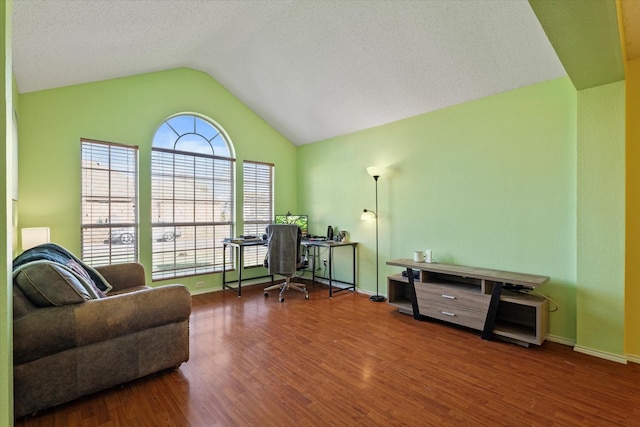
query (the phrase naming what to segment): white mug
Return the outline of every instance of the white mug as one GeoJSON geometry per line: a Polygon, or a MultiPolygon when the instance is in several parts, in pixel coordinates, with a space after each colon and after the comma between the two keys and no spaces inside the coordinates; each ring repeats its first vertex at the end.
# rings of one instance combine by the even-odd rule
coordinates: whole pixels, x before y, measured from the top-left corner
{"type": "Polygon", "coordinates": [[[415,251],[414,254],[414,258],[413,258],[415,262],[424,262],[425,260],[425,255],[423,251],[415,251]]]}
{"type": "Polygon", "coordinates": [[[429,249],[428,249],[424,251],[424,258],[425,262],[430,263],[432,262],[432,251],[429,249]]]}

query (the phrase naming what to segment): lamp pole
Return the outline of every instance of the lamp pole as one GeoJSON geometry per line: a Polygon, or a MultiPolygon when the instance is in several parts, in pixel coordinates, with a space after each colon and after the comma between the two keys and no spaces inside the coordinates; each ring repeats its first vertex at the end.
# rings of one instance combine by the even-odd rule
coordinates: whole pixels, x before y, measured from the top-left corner
{"type": "Polygon", "coordinates": [[[378,222],[378,217],[379,213],[378,206],[378,179],[380,175],[373,175],[375,182],[375,214],[376,236],[376,295],[372,295],[369,299],[373,302],[382,302],[386,300],[386,298],[379,294],[379,245],[378,222]]]}

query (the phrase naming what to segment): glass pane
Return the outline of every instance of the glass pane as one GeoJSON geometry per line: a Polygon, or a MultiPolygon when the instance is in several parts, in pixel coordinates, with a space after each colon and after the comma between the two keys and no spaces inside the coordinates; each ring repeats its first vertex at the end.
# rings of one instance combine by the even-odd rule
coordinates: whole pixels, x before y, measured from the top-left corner
{"type": "Polygon", "coordinates": [[[203,139],[203,137],[199,135],[191,134],[185,134],[179,138],[175,145],[175,149],[179,151],[191,152],[196,153],[200,153],[208,155],[213,155],[213,151],[211,146],[207,140],[203,139]]]}
{"type": "Polygon", "coordinates": [[[216,128],[211,124],[200,118],[196,118],[196,133],[200,134],[204,138],[209,141],[216,137],[220,133],[217,128],[216,128]]]}
{"type": "Polygon", "coordinates": [[[176,140],[178,136],[173,129],[172,130],[165,121],[159,128],[156,132],[154,136],[153,143],[153,147],[171,149],[173,149],[176,140]]]}
{"type": "Polygon", "coordinates": [[[166,121],[175,131],[178,136],[181,136],[187,133],[195,133],[195,116],[191,115],[179,115],[171,118],[166,121]]]}
{"type": "Polygon", "coordinates": [[[231,156],[228,145],[222,135],[218,134],[214,139],[210,141],[212,147],[216,156],[229,157],[231,156]]]}

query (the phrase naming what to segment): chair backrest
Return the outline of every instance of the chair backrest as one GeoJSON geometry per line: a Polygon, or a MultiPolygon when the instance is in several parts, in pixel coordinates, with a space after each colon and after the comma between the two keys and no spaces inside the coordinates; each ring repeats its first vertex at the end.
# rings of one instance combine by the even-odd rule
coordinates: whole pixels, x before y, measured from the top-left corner
{"type": "Polygon", "coordinates": [[[296,273],[300,260],[301,229],[296,225],[292,224],[271,224],[267,226],[268,255],[267,256],[269,273],[290,276],[296,273]]]}

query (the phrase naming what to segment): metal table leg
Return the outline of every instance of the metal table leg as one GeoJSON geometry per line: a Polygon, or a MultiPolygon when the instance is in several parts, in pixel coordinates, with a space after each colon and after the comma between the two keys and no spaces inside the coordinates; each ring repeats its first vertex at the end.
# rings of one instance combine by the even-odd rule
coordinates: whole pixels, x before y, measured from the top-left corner
{"type": "Polygon", "coordinates": [[[312,248],[313,252],[312,259],[312,283],[314,287],[315,285],[315,275],[316,267],[317,255],[317,251],[316,253],[317,246],[313,245],[312,248]]]}
{"type": "Polygon", "coordinates": [[[228,245],[224,244],[223,245],[223,266],[222,279],[222,283],[223,291],[226,287],[226,250],[228,245]]]}
{"type": "Polygon", "coordinates": [[[352,278],[353,290],[355,293],[356,289],[356,250],[355,245],[352,245],[352,278]]]}
{"type": "Polygon", "coordinates": [[[331,299],[333,294],[332,285],[332,261],[333,247],[329,245],[328,250],[329,254],[328,257],[329,277],[329,298],[331,299]]]}
{"type": "Polygon", "coordinates": [[[238,249],[239,253],[237,260],[238,268],[238,297],[242,296],[241,295],[242,276],[243,264],[244,257],[243,256],[243,245],[239,245],[238,249]]]}

